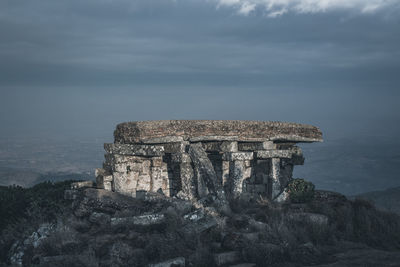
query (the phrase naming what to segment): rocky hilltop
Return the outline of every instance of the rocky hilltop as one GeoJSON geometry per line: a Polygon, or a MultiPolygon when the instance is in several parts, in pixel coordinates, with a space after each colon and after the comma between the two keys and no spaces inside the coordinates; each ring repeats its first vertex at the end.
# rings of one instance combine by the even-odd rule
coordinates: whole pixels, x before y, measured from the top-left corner
{"type": "Polygon", "coordinates": [[[16,224],[5,227],[2,233],[1,248],[4,252],[2,259],[5,265],[28,266],[243,266],[397,266],[400,261],[400,221],[398,216],[376,210],[370,203],[362,200],[349,201],[342,195],[333,192],[315,191],[313,198],[305,203],[275,203],[264,199],[248,202],[239,199],[230,203],[231,213],[223,214],[213,207],[198,206],[193,202],[150,192],[134,198],[115,192],[93,188],[91,182],[71,183],[71,188],[64,191],[65,200],[51,221],[42,217],[44,211],[40,210],[28,216],[29,222],[23,220],[16,224]]]}

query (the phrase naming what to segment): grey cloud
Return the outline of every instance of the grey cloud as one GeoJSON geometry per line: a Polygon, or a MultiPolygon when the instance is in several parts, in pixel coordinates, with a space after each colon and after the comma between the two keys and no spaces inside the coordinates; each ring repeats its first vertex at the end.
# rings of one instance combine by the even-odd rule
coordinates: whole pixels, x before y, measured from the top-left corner
{"type": "Polygon", "coordinates": [[[289,12],[308,14],[306,13],[323,13],[338,10],[345,11],[349,10],[354,12],[368,14],[388,9],[399,8],[399,3],[395,0],[345,0],[347,1],[339,0],[327,0],[323,1],[315,0],[241,0],[217,0],[220,6],[236,7],[238,14],[247,15],[254,12],[258,9],[262,9],[268,17],[276,17],[281,16],[289,12]]]}
{"type": "Polygon", "coordinates": [[[216,8],[215,1],[101,1],[87,0],[54,1],[46,0],[38,1],[0,1],[0,89],[2,94],[1,121],[25,123],[29,121],[37,125],[55,122],[58,115],[79,129],[91,121],[100,128],[101,120],[107,121],[109,129],[119,120],[176,118],[265,119],[298,121],[319,124],[332,133],[339,133],[353,124],[357,129],[377,129],[368,119],[373,118],[374,123],[398,120],[399,109],[393,99],[399,98],[400,38],[399,19],[381,12],[365,15],[353,16],[339,10],[324,13],[306,14],[289,13],[273,19],[257,13],[247,16],[240,16],[228,8],[216,8]],[[28,110],[19,102],[24,96],[33,99],[28,110]],[[14,118],[4,115],[9,111],[15,112],[14,118]]]}

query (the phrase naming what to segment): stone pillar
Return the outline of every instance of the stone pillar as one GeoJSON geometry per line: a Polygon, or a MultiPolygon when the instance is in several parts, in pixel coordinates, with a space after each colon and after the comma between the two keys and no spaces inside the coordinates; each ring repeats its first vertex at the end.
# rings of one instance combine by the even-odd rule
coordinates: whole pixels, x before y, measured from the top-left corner
{"type": "Polygon", "coordinates": [[[271,199],[275,199],[280,193],[281,192],[280,175],[280,158],[272,158],[271,160],[270,177],[272,181],[271,195],[271,199]]]}
{"type": "Polygon", "coordinates": [[[222,160],[222,184],[225,190],[228,185],[230,169],[230,166],[229,161],[225,160],[222,160]]]}
{"type": "Polygon", "coordinates": [[[235,160],[237,161],[231,161],[230,164],[229,174],[230,172],[229,179],[229,186],[230,194],[232,198],[236,198],[239,197],[243,190],[243,177],[245,166],[243,161],[235,160]]]}
{"type": "Polygon", "coordinates": [[[97,188],[106,190],[111,191],[113,190],[113,179],[112,175],[102,168],[99,168],[95,170],[96,183],[97,187],[97,188]]]}
{"type": "Polygon", "coordinates": [[[173,153],[172,156],[172,162],[177,165],[176,166],[178,169],[178,173],[179,177],[176,178],[181,180],[181,193],[178,192],[180,196],[181,197],[187,199],[194,199],[196,196],[196,186],[194,176],[194,172],[192,166],[192,162],[190,157],[188,153],[173,153]]]}
{"type": "Polygon", "coordinates": [[[249,168],[249,161],[253,159],[253,152],[233,152],[229,153],[224,153],[222,160],[229,161],[229,180],[228,185],[229,193],[231,198],[237,198],[242,194],[243,190],[243,183],[245,179],[250,178],[250,173],[247,169],[249,168]]]}
{"type": "Polygon", "coordinates": [[[286,185],[286,180],[290,179],[292,169],[288,168],[282,171],[281,165],[281,160],[290,160],[292,156],[293,152],[290,150],[282,150],[273,149],[269,150],[256,151],[257,159],[266,159],[270,161],[270,167],[268,175],[271,182],[268,185],[268,195],[271,200],[275,199],[281,192],[286,185]],[[288,179],[281,179],[283,174],[288,179]]]}
{"type": "Polygon", "coordinates": [[[162,157],[153,157],[151,160],[151,176],[150,191],[155,192],[159,192],[161,189],[164,194],[168,193],[167,192],[167,188],[165,183],[162,178],[162,157]]]}

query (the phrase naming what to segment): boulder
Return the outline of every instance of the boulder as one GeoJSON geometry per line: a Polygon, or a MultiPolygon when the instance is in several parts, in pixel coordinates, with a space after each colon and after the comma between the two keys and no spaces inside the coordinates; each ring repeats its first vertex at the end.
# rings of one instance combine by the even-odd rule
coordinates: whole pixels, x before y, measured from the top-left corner
{"type": "Polygon", "coordinates": [[[92,181],[80,181],[82,182],[77,182],[71,183],[71,189],[72,189],[89,188],[94,187],[94,182],[92,181]]]}
{"type": "Polygon", "coordinates": [[[147,265],[150,267],[184,267],[185,265],[185,258],[181,257],[177,257],[179,258],[175,258],[167,260],[162,262],[151,264],[147,265]]]}
{"type": "Polygon", "coordinates": [[[164,214],[148,214],[146,215],[142,215],[129,217],[125,217],[121,218],[115,217],[111,218],[111,226],[115,227],[122,226],[146,226],[157,225],[162,223],[166,220],[164,214]]]}

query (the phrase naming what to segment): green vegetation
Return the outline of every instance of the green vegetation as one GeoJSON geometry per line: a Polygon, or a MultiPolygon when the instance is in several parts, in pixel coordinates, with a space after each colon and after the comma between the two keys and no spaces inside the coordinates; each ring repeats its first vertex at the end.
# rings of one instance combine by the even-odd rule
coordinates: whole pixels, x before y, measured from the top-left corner
{"type": "Polygon", "coordinates": [[[26,215],[25,213],[27,208],[29,204],[29,200],[26,194],[26,189],[19,186],[12,186],[7,187],[1,186],[0,189],[0,229],[4,229],[7,225],[15,223],[26,215]]]}
{"type": "Polygon", "coordinates": [[[315,185],[310,182],[306,181],[303,179],[293,179],[289,184],[287,188],[286,187],[286,192],[289,193],[289,197],[291,202],[296,203],[305,203],[310,201],[313,200],[315,192],[315,185]]]}
{"type": "Polygon", "coordinates": [[[7,252],[15,241],[20,239],[27,234],[32,233],[42,223],[55,221],[60,214],[62,214],[66,207],[70,206],[70,202],[64,199],[64,190],[69,188],[73,180],[59,182],[53,183],[48,181],[38,184],[30,188],[25,188],[15,185],[6,187],[0,185],[0,262],[7,262],[7,252]]]}
{"type": "Polygon", "coordinates": [[[64,190],[69,188],[72,180],[53,183],[51,182],[43,182],[30,188],[24,188],[15,185],[6,187],[2,186],[0,188],[0,229],[3,229],[10,224],[14,224],[22,219],[30,217],[30,215],[34,213],[41,216],[46,221],[50,221],[56,219],[56,215],[66,203],[64,199],[64,190]]]}

